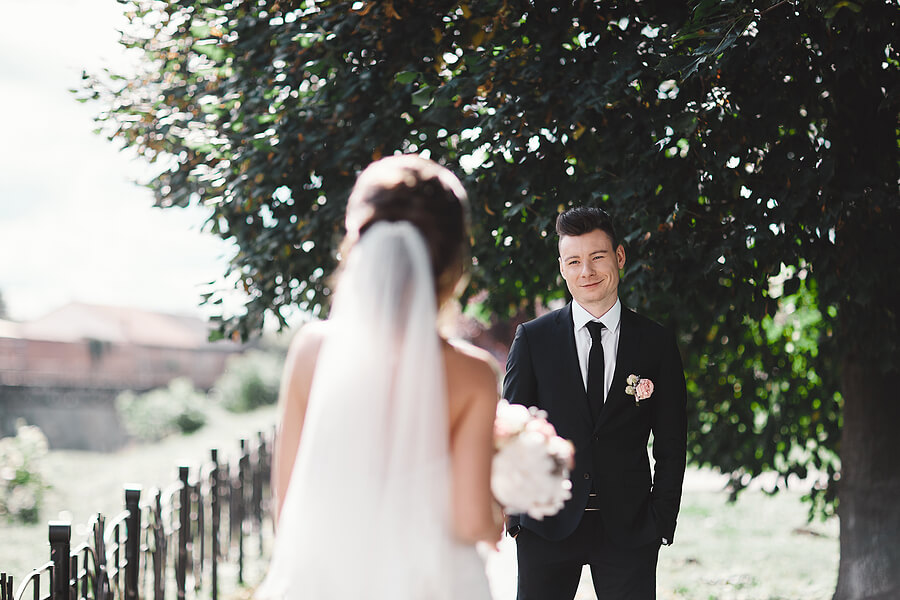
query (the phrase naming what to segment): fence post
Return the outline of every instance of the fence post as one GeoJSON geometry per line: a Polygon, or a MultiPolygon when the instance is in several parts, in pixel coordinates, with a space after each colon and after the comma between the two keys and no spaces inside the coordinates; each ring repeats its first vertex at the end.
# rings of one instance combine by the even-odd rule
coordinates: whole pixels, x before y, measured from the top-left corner
{"type": "Polygon", "coordinates": [[[4,573],[0,573],[0,600],[12,600],[13,596],[13,577],[4,573]]]}
{"type": "Polygon", "coordinates": [[[207,554],[207,499],[208,491],[204,489],[203,473],[204,469],[202,465],[198,470],[196,483],[193,487],[193,493],[195,510],[193,514],[196,521],[196,525],[193,544],[196,545],[199,541],[199,551],[193,546],[193,558],[192,562],[194,575],[194,588],[195,592],[202,588],[207,568],[206,560],[207,554]]]}
{"type": "Polygon", "coordinates": [[[125,521],[126,536],[125,545],[125,571],[124,576],[125,600],[138,600],[138,586],[140,551],[141,518],[140,507],[141,486],[136,485],[130,485],[125,487],[125,505],[129,514],[125,521]]]}
{"type": "MultiPolygon", "coordinates": [[[[79,599],[79,584],[82,583],[82,589],[84,590],[83,584],[80,580],[79,575],[79,565],[78,554],[73,554],[75,555],[70,554],[70,564],[69,568],[70,578],[69,599],[74,600],[79,599]]],[[[87,570],[87,566],[85,564],[85,570],[87,570]]]]}
{"type": "Polygon", "coordinates": [[[243,585],[244,543],[244,523],[246,516],[246,487],[247,479],[246,474],[249,463],[249,447],[246,439],[240,439],[241,455],[238,462],[238,515],[237,519],[238,535],[238,583],[243,585]]]}
{"type": "Polygon", "coordinates": [[[211,600],[218,600],[218,561],[220,549],[219,531],[220,529],[220,501],[219,497],[220,477],[218,461],[218,453],[217,449],[211,449],[212,468],[210,474],[211,483],[210,487],[211,503],[211,581],[212,591],[211,600]]]}
{"type": "Polygon", "coordinates": [[[152,554],[154,584],[153,585],[154,600],[163,600],[165,596],[166,586],[165,576],[166,574],[166,557],[168,549],[168,542],[165,531],[165,526],[163,522],[162,499],[162,494],[161,490],[157,489],[155,494],[153,508],[153,521],[152,532],[154,544],[154,550],[152,554]]]}
{"type": "Polygon", "coordinates": [[[83,585],[83,597],[87,597],[85,593],[89,589],[84,586],[89,585],[93,595],[93,600],[106,600],[111,597],[111,591],[109,575],[109,567],[107,561],[107,551],[105,542],[106,522],[105,517],[99,512],[93,523],[92,531],[94,556],[93,555],[95,569],[92,583],[88,583],[91,579],[87,572],[87,562],[90,558],[86,557],[85,571],[86,581],[83,585]]]}
{"type": "Polygon", "coordinates": [[[253,497],[252,506],[254,513],[254,520],[258,529],[259,555],[264,556],[263,514],[263,489],[265,476],[266,444],[263,432],[259,432],[256,450],[256,458],[253,470],[253,497]]]}
{"type": "Polygon", "coordinates": [[[51,581],[51,599],[56,600],[69,600],[70,578],[70,554],[71,524],[63,522],[51,521],[49,525],[49,540],[51,548],[51,561],[53,565],[53,573],[51,581]]]}
{"type": "Polygon", "coordinates": [[[177,598],[181,600],[185,599],[186,585],[186,577],[188,557],[187,552],[188,540],[190,533],[190,490],[188,481],[189,475],[189,466],[179,466],[179,478],[181,482],[181,487],[179,497],[179,524],[178,547],[176,570],[177,598]]]}

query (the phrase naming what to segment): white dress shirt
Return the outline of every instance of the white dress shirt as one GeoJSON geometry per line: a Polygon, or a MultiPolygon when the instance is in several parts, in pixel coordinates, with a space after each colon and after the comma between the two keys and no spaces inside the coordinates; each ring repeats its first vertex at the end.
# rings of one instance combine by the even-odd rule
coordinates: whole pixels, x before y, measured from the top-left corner
{"type": "Polygon", "coordinates": [[[618,298],[613,307],[598,318],[595,317],[575,301],[572,302],[572,313],[577,354],[585,391],[587,387],[589,355],[592,343],[592,337],[586,325],[589,321],[602,322],[604,326],[601,335],[604,357],[604,375],[603,398],[605,404],[615,370],[618,344],[620,332],[621,304],[618,298]]]}

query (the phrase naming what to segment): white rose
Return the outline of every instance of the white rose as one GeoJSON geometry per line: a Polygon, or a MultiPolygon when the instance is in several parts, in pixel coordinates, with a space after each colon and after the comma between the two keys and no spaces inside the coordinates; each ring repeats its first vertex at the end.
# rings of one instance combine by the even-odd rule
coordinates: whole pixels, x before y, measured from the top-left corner
{"type": "Polygon", "coordinates": [[[28,486],[16,486],[9,495],[7,502],[7,508],[10,513],[15,515],[25,511],[34,509],[37,501],[37,499],[32,489],[28,486]]]}

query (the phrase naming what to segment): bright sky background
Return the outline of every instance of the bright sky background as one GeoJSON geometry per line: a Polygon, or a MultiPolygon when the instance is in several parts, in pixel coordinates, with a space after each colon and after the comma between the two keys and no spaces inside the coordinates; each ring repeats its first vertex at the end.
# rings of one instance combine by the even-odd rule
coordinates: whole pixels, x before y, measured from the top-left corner
{"type": "Polygon", "coordinates": [[[29,320],[71,301],[128,306],[185,314],[206,314],[198,306],[206,282],[221,278],[233,249],[218,237],[199,231],[206,216],[205,209],[154,209],[150,191],[133,182],[146,176],[148,167],[117,150],[115,144],[93,133],[92,116],[100,107],[79,104],[68,90],[79,85],[81,71],[128,65],[115,30],[123,24],[122,5],[113,0],[0,0],[0,113],[2,125],[0,141],[0,290],[12,320],[29,320]]]}

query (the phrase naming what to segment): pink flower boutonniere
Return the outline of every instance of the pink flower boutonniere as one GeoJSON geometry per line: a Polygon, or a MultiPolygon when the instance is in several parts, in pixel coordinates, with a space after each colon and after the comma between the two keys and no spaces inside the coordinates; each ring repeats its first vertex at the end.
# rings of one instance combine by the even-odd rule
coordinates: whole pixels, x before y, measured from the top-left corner
{"type": "Polygon", "coordinates": [[[654,390],[654,384],[650,379],[644,378],[634,374],[628,376],[627,381],[626,394],[631,395],[635,397],[635,404],[638,405],[640,401],[650,398],[654,390]]]}

